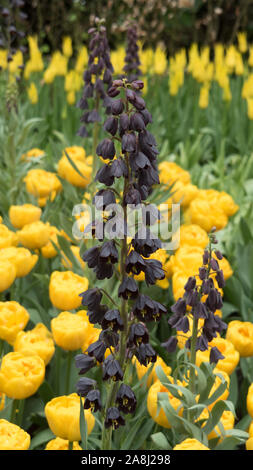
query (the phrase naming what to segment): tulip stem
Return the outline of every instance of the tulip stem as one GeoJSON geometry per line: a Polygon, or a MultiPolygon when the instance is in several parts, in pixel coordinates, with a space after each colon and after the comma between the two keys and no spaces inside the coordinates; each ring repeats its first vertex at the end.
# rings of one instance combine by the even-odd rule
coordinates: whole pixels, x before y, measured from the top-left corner
{"type": "Polygon", "coordinates": [[[70,382],[70,377],[72,361],[72,357],[73,353],[72,351],[68,351],[67,356],[67,362],[66,375],[65,390],[65,394],[67,395],[69,394],[70,382]]]}
{"type": "Polygon", "coordinates": [[[19,400],[17,399],[13,399],[11,413],[10,421],[11,423],[16,424],[17,419],[17,415],[19,411],[19,400]]]}
{"type": "Polygon", "coordinates": [[[73,450],[73,441],[69,441],[69,449],[67,450],[73,450]]]}
{"type": "Polygon", "coordinates": [[[4,340],[2,339],[0,339],[0,359],[1,359],[4,347],[4,340]]]}

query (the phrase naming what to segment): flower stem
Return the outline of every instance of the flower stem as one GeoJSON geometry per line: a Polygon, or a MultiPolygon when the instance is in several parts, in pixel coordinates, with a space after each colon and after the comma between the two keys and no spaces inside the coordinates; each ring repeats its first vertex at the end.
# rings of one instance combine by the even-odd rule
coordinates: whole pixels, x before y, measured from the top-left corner
{"type": "Polygon", "coordinates": [[[10,421],[11,423],[16,424],[17,416],[17,415],[19,411],[19,400],[17,399],[13,399],[11,412],[10,421]]]}
{"type": "MultiPolygon", "coordinates": [[[[120,335],[119,358],[119,363],[123,371],[123,373],[126,366],[126,359],[125,361],[128,329],[128,319],[127,304],[127,300],[121,298],[121,308],[120,314],[123,321],[124,328],[120,335]]],[[[124,237],[121,243],[121,252],[120,265],[121,281],[123,281],[125,274],[125,263],[127,255],[128,248],[127,241],[127,234],[124,234],[124,237]]],[[[119,381],[112,383],[109,390],[108,395],[105,411],[105,416],[106,418],[107,411],[113,404],[115,400],[119,386],[119,381]]],[[[102,450],[111,450],[112,430],[112,426],[107,430],[104,422],[103,426],[102,437],[102,450]]],[[[123,208],[124,214],[124,218],[125,226],[127,226],[127,209],[125,205],[123,208]]],[[[125,192],[128,186],[128,179],[126,178],[124,182],[123,201],[125,192]]],[[[128,158],[127,154],[125,158],[128,158]]]]}
{"type": "Polygon", "coordinates": [[[67,356],[67,362],[66,375],[65,390],[65,394],[67,395],[69,394],[70,382],[70,377],[72,361],[72,355],[73,355],[72,351],[68,351],[67,356]]]}
{"type": "Polygon", "coordinates": [[[69,449],[67,450],[73,450],[73,441],[69,441],[69,449]]]}

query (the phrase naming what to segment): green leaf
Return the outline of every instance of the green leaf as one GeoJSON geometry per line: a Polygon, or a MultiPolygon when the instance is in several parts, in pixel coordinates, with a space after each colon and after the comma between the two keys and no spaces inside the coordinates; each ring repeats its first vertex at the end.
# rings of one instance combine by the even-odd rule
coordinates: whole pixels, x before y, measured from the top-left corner
{"type": "Polygon", "coordinates": [[[56,396],[50,384],[46,381],[44,381],[40,387],[39,386],[38,392],[44,403],[45,404],[56,396]]]}
{"type": "Polygon", "coordinates": [[[88,438],[87,425],[86,421],[85,416],[82,399],[80,396],[80,425],[81,443],[81,448],[87,450],[88,448],[88,438]]]}
{"type": "Polygon", "coordinates": [[[142,432],[142,428],[141,426],[143,422],[144,419],[145,421],[145,416],[142,416],[135,424],[132,428],[131,426],[131,433],[128,433],[125,438],[121,446],[122,451],[123,450],[127,450],[131,449],[131,446],[134,440],[138,434],[138,430],[140,432],[142,432]]]}
{"type": "Polygon", "coordinates": [[[158,449],[165,450],[171,449],[171,447],[165,436],[162,432],[157,432],[159,433],[152,434],[151,437],[152,440],[158,449]]]}
{"type": "Polygon", "coordinates": [[[37,433],[34,438],[32,438],[30,446],[30,450],[34,450],[35,448],[40,446],[51,440],[55,438],[55,436],[50,429],[46,429],[37,433]]]}

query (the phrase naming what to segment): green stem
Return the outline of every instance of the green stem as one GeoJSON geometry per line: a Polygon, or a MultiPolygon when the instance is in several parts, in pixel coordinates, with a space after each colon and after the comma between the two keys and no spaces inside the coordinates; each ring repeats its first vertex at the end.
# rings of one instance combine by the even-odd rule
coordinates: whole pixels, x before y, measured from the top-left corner
{"type": "Polygon", "coordinates": [[[67,364],[66,375],[65,390],[65,394],[67,395],[69,394],[70,384],[70,377],[71,371],[72,359],[73,353],[72,351],[68,351],[67,356],[67,364]]]}
{"type": "MultiPolygon", "coordinates": [[[[124,324],[124,328],[120,335],[120,339],[119,356],[118,360],[124,374],[127,363],[126,358],[126,349],[128,329],[128,321],[127,300],[121,298],[121,310],[120,314],[124,324]]],[[[125,274],[125,262],[127,254],[128,245],[127,244],[127,235],[125,234],[123,241],[122,239],[121,248],[120,270],[121,276],[121,282],[123,281],[125,274]]],[[[109,389],[107,401],[105,409],[105,416],[106,418],[107,411],[113,404],[116,398],[117,393],[119,386],[119,382],[117,381],[111,384],[109,389]]],[[[102,438],[102,450],[111,450],[112,432],[112,426],[108,429],[105,428],[105,423],[103,423],[102,438]]],[[[128,179],[125,179],[124,184],[123,198],[128,186],[128,179]]],[[[127,226],[127,209],[124,205],[124,219],[127,226]]],[[[127,161],[128,164],[128,155],[126,155],[127,161]]]]}
{"type": "Polygon", "coordinates": [[[19,400],[17,399],[13,399],[11,413],[10,421],[11,423],[16,424],[17,419],[17,415],[19,411],[19,400]]]}
{"type": "MultiPolygon", "coordinates": [[[[92,185],[94,184],[95,178],[98,168],[98,158],[96,154],[96,151],[98,143],[99,133],[99,129],[100,127],[99,122],[96,121],[94,124],[93,129],[93,135],[92,150],[93,162],[92,181],[92,185]]],[[[96,92],[95,104],[95,108],[98,113],[99,111],[99,96],[96,92]]]]}
{"type": "Polygon", "coordinates": [[[60,347],[56,346],[56,351],[55,356],[56,362],[55,371],[55,378],[56,386],[55,384],[56,392],[56,396],[58,396],[60,392],[60,375],[61,357],[61,351],[60,347]]]}
{"type": "Polygon", "coordinates": [[[0,339],[0,359],[1,359],[4,347],[4,340],[2,339],[0,339]]]}
{"type": "Polygon", "coordinates": [[[73,441],[69,441],[69,449],[67,450],[73,450],[73,441]]]}
{"type": "Polygon", "coordinates": [[[20,400],[19,399],[18,407],[18,411],[16,419],[16,424],[20,426],[21,428],[22,426],[23,415],[24,411],[25,401],[24,399],[20,400]]]}

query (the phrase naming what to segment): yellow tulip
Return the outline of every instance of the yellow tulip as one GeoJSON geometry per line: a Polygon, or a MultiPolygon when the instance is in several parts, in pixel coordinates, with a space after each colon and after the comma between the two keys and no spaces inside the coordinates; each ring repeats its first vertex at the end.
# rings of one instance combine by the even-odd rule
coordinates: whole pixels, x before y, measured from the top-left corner
{"type": "MultiPolygon", "coordinates": [[[[167,388],[163,386],[159,380],[156,380],[150,387],[148,392],[147,401],[147,408],[150,415],[155,422],[161,426],[169,429],[171,428],[171,424],[168,420],[163,409],[160,409],[159,413],[157,413],[158,407],[158,393],[166,393],[168,397],[169,401],[171,405],[179,414],[181,416],[183,412],[181,405],[181,401],[173,396],[167,389],[167,388]]],[[[168,376],[168,380],[173,384],[174,380],[172,377],[168,376]]]]}
{"type": "Polygon", "coordinates": [[[38,103],[38,91],[34,82],[31,82],[31,83],[27,90],[28,97],[32,105],[38,103]]]}
{"type": "Polygon", "coordinates": [[[247,410],[249,415],[253,418],[253,384],[252,382],[248,389],[246,400],[247,410]]]}
{"type": "MultiPolygon", "coordinates": [[[[44,449],[48,451],[53,450],[59,451],[60,450],[69,450],[69,441],[64,439],[62,439],[59,437],[56,438],[51,440],[47,443],[46,448],[44,449]]],[[[82,450],[81,446],[77,443],[79,442],[73,442],[73,450],[82,450]]]]}
{"type": "Polygon", "coordinates": [[[62,312],[56,317],[51,320],[51,327],[54,340],[56,344],[65,350],[70,351],[78,350],[83,346],[85,339],[87,335],[86,322],[82,316],[75,313],[65,311],[62,312]]]}
{"type": "Polygon", "coordinates": [[[18,238],[16,234],[12,231],[8,229],[8,227],[3,224],[0,224],[0,249],[12,246],[16,246],[18,243],[18,238]]]}
{"type": "Polygon", "coordinates": [[[21,159],[24,160],[28,160],[28,162],[31,158],[35,158],[42,157],[45,155],[44,151],[38,148],[33,148],[31,149],[23,154],[22,153],[21,159]]]}
{"type": "Polygon", "coordinates": [[[167,376],[170,376],[172,371],[171,367],[166,364],[161,357],[158,356],[156,362],[154,363],[149,363],[147,367],[144,367],[146,366],[140,364],[139,361],[134,358],[133,361],[135,365],[137,375],[139,380],[141,380],[144,375],[150,370],[148,369],[152,369],[148,376],[146,380],[146,384],[148,388],[155,382],[159,380],[156,373],[156,368],[158,365],[161,366],[164,372],[167,376]]]}
{"type": "Polygon", "coordinates": [[[49,288],[49,293],[50,299],[53,305],[60,310],[66,311],[71,310],[78,308],[81,304],[81,299],[80,294],[85,291],[88,287],[88,279],[84,277],[80,276],[76,274],[71,271],[66,271],[62,272],[58,271],[54,271],[51,275],[50,279],[49,288]]]}
{"type": "Polygon", "coordinates": [[[42,358],[46,366],[50,361],[54,355],[55,349],[54,342],[52,333],[48,330],[44,324],[38,323],[33,329],[26,331],[20,331],[17,335],[14,343],[13,348],[15,352],[20,352],[26,356],[33,355],[37,355],[42,358]]]}
{"type": "Polygon", "coordinates": [[[10,247],[4,248],[0,251],[0,258],[1,262],[4,261],[9,261],[15,267],[16,271],[16,277],[18,278],[25,277],[34,267],[38,260],[38,255],[31,253],[27,248],[19,247],[10,247]]]}
{"type": "MultiPolygon", "coordinates": [[[[81,440],[80,427],[80,397],[75,393],[71,393],[73,394],[57,397],[48,402],[45,407],[45,414],[51,431],[58,437],[72,442],[81,440]]],[[[84,410],[84,415],[87,425],[87,432],[90,434],[95,424],[95,419],[89,408],[88,410],[84,410]]]]}
{"type": "Polygon", "coordinates": [[[249,357],[253,356],[253,323],[244,321],[235,320],[228,323],[228,326],[226,334],[226,339],[233,343],[234,346],[239,353],[241,357],[249,357]]]}
{"type": "Polygon", "coordinates": [[[44,170],[40,168],[35,168],[30,170],[29,170],[27,174],[24,179],[26,186],[27,191],[34,196],[40,198],[47,197],[54,192],[58,193],[62,189],[62,185],[57,177],[54,173],[44,170]]]}
{"type": "Polygon", "coordinates": [[[45,375],[45,362],[37,355],[26,356],[19,352],[11,352],[3,356],[0,371],[0,391],[6,394],[7,397],[14,399],[25,399],[35,394],[42,383],[45,375]]]}
{"type": "Polygon", "coordinates": [[[28,450],[30,446],[31,439],[29,434],[17,425],[10,422],[4,419],[0,419],[0,450],[28,450]]]}
{"type": "Polygon", "coordinates": [[[28,322],[30,317],[28,311],[21,305],[15,301],[7,301],[5,302],[0,302],[0,338],[6,341],[12,345],[16,338],[17,334],[25,328],[28,322]]]}
{"type": "Polygon", "coordinates": [[[188,438],[184,440],[181,443],[176,445],[173,449],[174,450],[184,450],[182,451],[191,450],[210,450],[209,448],[196,439],[192,438],[188,438]]]}
{"type": "Polygon", "coordinates": [[[8,260],[2,260],[0,264],[0,292],[2,292],[6,290],[12,285],[15,280],[17,272],[15,267],[13,263],[8,260]]]}
{"type": "Polygon", "coordinates": [[[9,210],[9,217],[12,224],[14,228],[20,229],[25,225],[35,222],[40,220],[41,214],[42,212],[40,208],[34,205],[30,204],[24,204],[22,205],[12,205],[9,210]]]}
{"type": "Polygon", "coordinates": [[[203,362],[209,362],[209,359],[211,347],[216,347],[224,357],[224,359],[220,359],[217,363],[216,368],[227,373],[229,375],[231,375],[237,366],[239,362],[240,358],[239,352],[235,348],[232,342],[220,337],[215,338],[209,343],[210,347],[207,351],[197,351],[196,358],[196,365],[199,366],[203,362]]]}
{"type": "Polygon", "coordinates": [[[37,249],[41,248],[48,243],[50,235],[50,227],[48,223],[44,223],[41,221],[37,221],[26,225],[20,230],[17,233],[18,239],[20,243],[25,247],[31,249],[37,249]]]}

